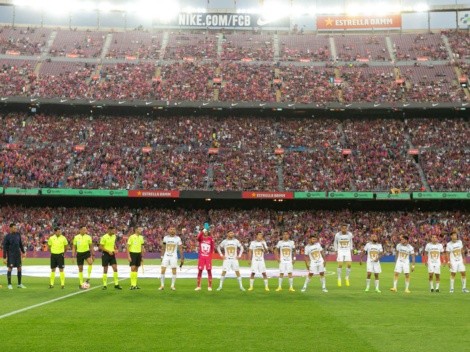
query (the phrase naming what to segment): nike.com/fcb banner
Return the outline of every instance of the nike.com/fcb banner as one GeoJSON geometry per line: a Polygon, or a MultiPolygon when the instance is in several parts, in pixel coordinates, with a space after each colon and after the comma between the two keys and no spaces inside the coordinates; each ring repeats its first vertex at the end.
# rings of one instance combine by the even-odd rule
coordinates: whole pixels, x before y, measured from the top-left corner
{"type": "Polygon", "coordinates": [[[282,19],[271,20],[263,18],[262,15],[256,14],[224,13],[181,13],[169,21],[161,22],[157,20],[154,21],[154,26],[159,27],[199,28],[221,28],[244,29],[260,28],[267,29],[284,29],[288,30],[290,27],[290,21],[288,17],[280,18],[282,19]]]}
{"type": "Polygon", "coordinates": [[[389,15],[385,16],[317,16],[317,30],[360,30],[383,29],[400,29],[402,24],[400,15],[389,15]]]}

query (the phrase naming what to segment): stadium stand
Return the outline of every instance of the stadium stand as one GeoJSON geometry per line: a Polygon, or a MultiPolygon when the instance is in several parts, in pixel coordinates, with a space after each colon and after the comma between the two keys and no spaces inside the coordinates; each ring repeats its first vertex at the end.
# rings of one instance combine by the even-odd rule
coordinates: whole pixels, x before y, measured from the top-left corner
{"type": "Polygon", "coordinates": [[[8,223],[12,221],[18,224],[19,231],[26,236],[28,250],[41,251],[45,249],[43,245],[55,225],[60,224],[69,240],[76,234],[82,224],[86,225],[96,244],[110,223],[118,230],[118,250],[124,251],[132,226],[137,223],[144,228],[147,252],[160,252],[163,237],[170,226],[176,226],[179,231],[185,227],[189,235],[183,237],[185,250],[189,252],[197,251],[197,243],[193,234],[197,226],[201,226],[201,219],[210,219],[212,235],[218,244],[229,230],[236,231],[237,236],[245,247],[257,232],[263,232],[271,252],[280,236],[279,231],[284,228],[289,229],[292,239],[296,242],[299,249],[306,243],[310,234],[318,234],[322,244],[328,252],[333,253],[333,238],[341,223],[348,222],[354,237],[354,247],[359,248],[366,243],[370,233],[380,232],[386,254],[394,254],[394,249],[405,229],[410,238],[410,243],[421,253],[433,233],[447,242],[453,228],[460,227],[463,241],[470,240],[468,217],[465,212],[453,211],[442,211],[438,212],[426,211],[403,212],[399,211],[382,212],[352,211],[347,210],[337,211],[316,210],[308,211],[286,211],[282,212],[266,209],[238,210],[234,209],[204,210],[166,209],[139,209],[117,208],[106,209],[94,208],[36,208],[16,206],[3,206],[1,210],[0,222],[2,234],[7,232],[8,223]]]}
{"type": "Polygon", "coordinates": [[[148,118],[140,117],[99,116],[94,118],[82,115],[64,117],[60,115],[29,115],[13,113],[1,118],[4,128],[1,135],[1,186],[16,187],[46,187],[152,189],[276,190],[387,191],[395,187],[405,191],[436,190],[470,190],[468,154],[467,122],[463,119],[442,120],[434,119],[349,119],[344,121],[328,119],[288,118],[273,119],[252,117],[213,118],[209,116],[148,118]],[[417,159],[408,155],[409,148],[418,148],[422,153],[417,159]],[[216,155],[210,155],[208,151],[210,147],[218,149],[216,155]],[[350,150],[350,154],[343,154],[343,150],[350,150]],[[276,148],[283,151],[276,155],[276,148]]]}

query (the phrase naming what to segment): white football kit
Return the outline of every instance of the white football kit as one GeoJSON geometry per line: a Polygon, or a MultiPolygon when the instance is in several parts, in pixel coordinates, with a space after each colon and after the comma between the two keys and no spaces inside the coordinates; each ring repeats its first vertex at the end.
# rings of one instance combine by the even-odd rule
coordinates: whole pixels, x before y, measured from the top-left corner
{"type": "Polygon", "coordinates": [[[397,255],[397,259],[394,272],[401,273],[409,274],[410,272],[410,255],[414,254],[414,249],[410,244],[404,245],[400,243],[399,243],[396,248],[397,255]]]}
{"type": "Polygon", "coordinates": [[[337,262],[352,262],[352,257],[351,252],[353,248],[353,236],[351,232],[347,232],[344,235],[341,231],[335,234],[334,243],[334,248],[337,253],[337,262]]]}
{"type": "Polygon", "coordinates": [[[178,236],[167,236],[169,235],[165,236],[163,240],[163,244],[165,245],[165,252],[163,257],[161,266],[166,267],[177,268],[177,258],[178,260],[177,252],[178,246],[181,246],[182,244],[181,238],[178,236]]]}
{"type": "Polygon", "coordinates": [[[266,272],[266,269],[264,257],[264,252],[268,250],[267,245],[265,241],[256,241],[256,240],[251,242],[249,248],[252,252],[252,256],[251,271],[253,273],[259,273],[261,274],[266,272]]]}
{"type": "Polygon", "coordinates": [[[452,241],[447,244],[446,251],[451,254],[450,255],[450,271],[453,273],[460,272],[464,272],[466,271],[465,264],[463,258],[463,244],[461,240],[458,240],[454,242],[452,241]]]}
{"type": "Polygon", "coordinates": [[[235,271],[239,271],[239,265],[238,258],[243,252],[243,248],[239,240],[235,239],[225,239],[219,244],[218,249],[219,253],[221,252],[221,248],[223,248],[224,252],[223,271],[228,271],[232,270],[235,271]],[[238,249],[240,249],[239,255],[237,256],[238,249]]]}
{"type": "Polygon", "coordinates": [[[443,245],[439,243],[434,244],[432,243],[427,243],[425,247],[425,251],[427,254],[428,258],[427,263],[428,269],[428,273],[440,274],[441,272],[441,255],[444,251],[443,245]]]}
{"type": "Polygon", "coordinates": [[[378,243],[376,243],[368,242],[364,248],[364,251],[368,252],[367,253],[367,272],[377,274],[381,273],[381,266],[379,261],[380,255],[382,252],[383,254],[383,249],[382,244],[378,243]]]}
{"type": "Polygon", "coordinates": [[[293,272],[293,255],[295,247],[294,241],[289,240],[287,241],[281,240],[277,243],[276,247],[279,251],[279,259],[280,261],[279,265],[280,273],[285,275],[293,272]]]}
{"type": "Polygon", "coordinates": [[[324,261],[324,260],[321,253],[322,253],[323,249],[321,245],[318,243],[316,243],[312,245],[307,245],[305,248],[305,255],[308,255],[310,260],[309,273],[313,274],[314,275],[318,275],[325,272],[324,261]]]}

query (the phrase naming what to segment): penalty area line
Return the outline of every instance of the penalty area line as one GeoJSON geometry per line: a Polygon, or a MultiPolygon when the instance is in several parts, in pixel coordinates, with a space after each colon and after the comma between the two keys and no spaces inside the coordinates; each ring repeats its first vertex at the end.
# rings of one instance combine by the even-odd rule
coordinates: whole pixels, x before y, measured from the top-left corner
{"type": "MultiPolygon", "coordinates": [[[[99,285],[86,290],[83,290],[72,293],[43,302],[26,307],[1,315],[0,316],[0,320],[11,316],[43,306],[71,297],[81,294],[87,293],[88,292],[99,288],[103,286],[104,285],[99,285]]],[[[127,280],[127,278],[125,279],[120,279],[119,281],[127,280]]]]}

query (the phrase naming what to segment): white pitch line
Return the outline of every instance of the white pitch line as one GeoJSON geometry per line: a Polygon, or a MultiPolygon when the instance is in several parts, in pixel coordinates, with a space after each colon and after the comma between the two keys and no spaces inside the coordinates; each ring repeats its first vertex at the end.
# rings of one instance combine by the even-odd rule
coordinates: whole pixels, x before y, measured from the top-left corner
{"type": "MultiPolygon", "coordinates": [[[[0,320],[20,313],[36,308],[49,304],[77,295],[85,293],[98,288],[102,287],[102,285],[98,285],[100,286],[95,286],[89,289],[85,290],[78,291],[67,295],[56,298],[51,300],[36,304],[31,306],[16,310],[6,314],[0,315],[0,320]]],[[[118,281],[122,281],[127,279],[121,279],[118,281]]]]}

